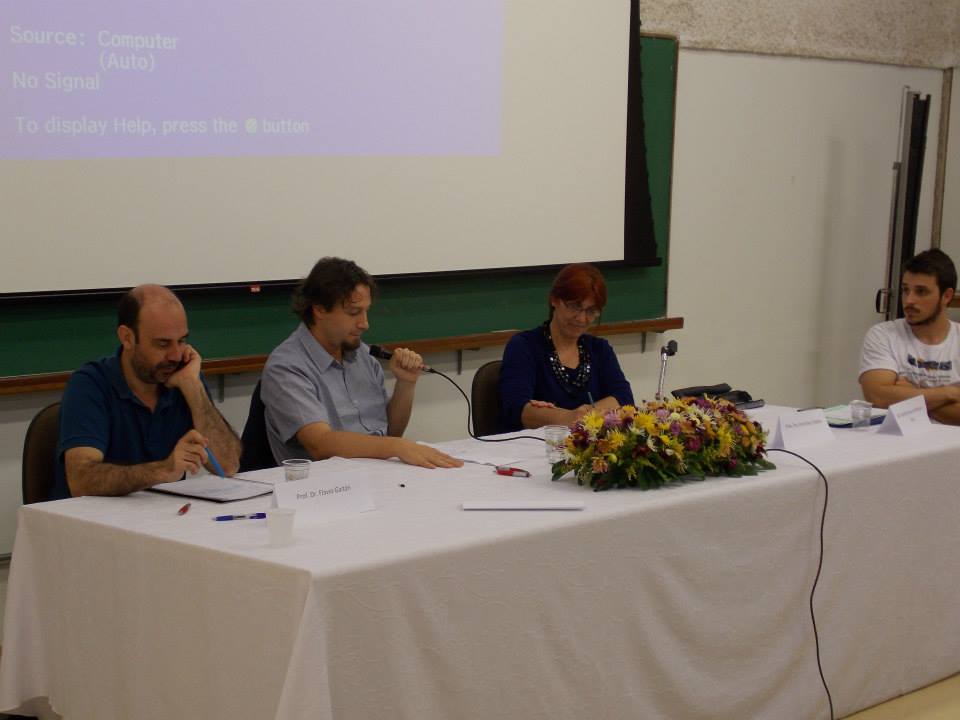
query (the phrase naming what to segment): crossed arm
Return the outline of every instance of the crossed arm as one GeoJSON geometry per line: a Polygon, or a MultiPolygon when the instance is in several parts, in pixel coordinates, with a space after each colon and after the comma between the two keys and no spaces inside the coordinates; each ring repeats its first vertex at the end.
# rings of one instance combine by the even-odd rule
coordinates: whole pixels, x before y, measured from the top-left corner
{"type": "Polygon", "coordinates": [[[946,424],[960,425],[960,386],[952,385],[930,388],[917,387],[891,370],[878,370],[865,371],[860,377],[861,388],[865,399],[878,407],[885,408],[894,403],[920,395],[924,397],[928,412],[933,419],[946,424]]]}

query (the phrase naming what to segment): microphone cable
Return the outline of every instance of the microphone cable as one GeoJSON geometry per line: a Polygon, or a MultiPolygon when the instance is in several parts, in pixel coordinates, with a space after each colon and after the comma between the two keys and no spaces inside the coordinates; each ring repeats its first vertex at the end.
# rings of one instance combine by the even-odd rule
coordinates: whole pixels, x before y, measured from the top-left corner
{"type": "Polygon", "coordinates": [[[829,489],[828,482],[824,474],[813,462],[793,451],[776,448],[768,448],[767,452],[775,451],[784,453],[795,457],[806,463],[815,470],[823,482],[825,494],[819,529],[819,556],[816,574],[809,598],[809,606],[814,635],[817,665],[821,681],[827,696],[829,706],[830,720],[835,720],[834,709],[831,694],[822,668],[819,638],[813,604],[814,596],[822,570],[824,551],[824,531],[829,489]]]}
{"type": "MultiPolygon", "coordinates": [[[[783,449],[768,448],[768,452],[773,451],[781,452],[794,456],[807,464],[814,469],[823,482],[825,494],[821,515],[819,533],[819,553],[817,569],[809,598],[809,607],[815,642],[815,653],[819,675],[828,700],[830,720],[835,720],[832,698],[822,667],[819,637],[816,621],[813,601],[822,570],[824,551],[824,536],[825,520],[829,491],[829,486],[826,476],[813,462],[795,452],[783,449]]],[[[470,437],[481,442],[503,442],[520,439],[533,439],[545,442],[545,438],[526,435],[496,439],[479,437],[475,435],[471,426],[472,422],[472,409],[470,401],[463,389],[449,376],[438,370],[432,368],[432,373],[444,378],[454,386],[464,399],[467,405],[467,431],[470,437]]]]}
{"type": "Polygon", "coordinates": [[[504,442],[522,439],[534,439],[542,442],[546,442],[545,438],[529,435],[522,435],[506,438],[490,438],[480,437],[474,434],[472,427],[472,409],[470,400],[464,391],[454,380],[444,373],[432,367],[432,373],[440,376],[444,378],[454,386],[460,393],[466,402],[468,411],[467,418],[467,431],[470,437],[481,442],[504,442]]]}
{"type": "MultiPolygon", "coordinates": [[[[829,485],[825,474],[811,461],[795,452],[783,449],[769,448],[767,452],[774,451],[781,452],[794,456],[807,464],[814,469],[823,482],[825,494],[821,515],[819,533],[819,555],[816,573],[809,597],[809,608],[815,643],[815,653],[819,675],[828,700],[830,720],[835,720],[835,716],[832,698],[822,667],[819,637],[813,602],[822,570],[824,551],[824,537],[825,519],[829,493],[829,485]]],[[[519,439],[535,439],[545,442],[545,438],[524,435],[498,439],[478,437],[471,428],[472,410],[470,400],[464,391],[454,380],[444,373],[433,368],[431,373],[439,375],[452,384],[463,397],[467,405],[467,431],[470,437],[481,442],[503,442],[519,439]]]]}
{"type": "MultiPolygon", "coordinates": [[[[466,402],[468,411],[467,420],[467,431],[469,436],[474,439],[483,442],[504,442],[521,439],[532,439],[546,442],[545,438],[533,436],[525,435],[496,439],[479,437],[475,435],[472,429],[472,409],[470,401],[463,389],[451,378],[444,373],[434,368],[424,367],[423,371],[433,374],[442,376],[458,390],[466,402]]],[[[393,352],[382,347],[376,344],[368,345],[369,354],[376,358],[381,359],[388,360],[393,356],[393,352]]]]}

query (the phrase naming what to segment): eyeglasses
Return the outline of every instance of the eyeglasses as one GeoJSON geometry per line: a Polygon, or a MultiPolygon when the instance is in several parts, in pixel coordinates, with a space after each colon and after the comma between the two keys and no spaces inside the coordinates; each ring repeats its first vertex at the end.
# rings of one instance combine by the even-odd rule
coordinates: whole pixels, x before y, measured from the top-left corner
{"type": "Polygon", "coordinates": [[[585,308],[578,303],[563,301],[565,308],[570,312],[575,315],[583,314],[588,321],[592,322],[598,319],[601,313],[601,310],[595,307],[585,308]]]}

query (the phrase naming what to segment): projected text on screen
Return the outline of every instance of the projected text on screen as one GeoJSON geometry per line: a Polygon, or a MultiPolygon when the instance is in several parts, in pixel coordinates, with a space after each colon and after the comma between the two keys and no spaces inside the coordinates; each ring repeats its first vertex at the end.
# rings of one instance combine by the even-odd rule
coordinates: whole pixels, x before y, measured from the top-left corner
{"type": "Polygon", "coordinates": [[[420,0],[412,4],[378,0],[257,2],[246,0],[159,3],[127,0],[103,0],[94,3],[38,2],[4,2],[0,41],[0,157],[14,159],[60,159],[110,157],[296,155],[493,155],[500,150],[503,0],[420,0]]]}

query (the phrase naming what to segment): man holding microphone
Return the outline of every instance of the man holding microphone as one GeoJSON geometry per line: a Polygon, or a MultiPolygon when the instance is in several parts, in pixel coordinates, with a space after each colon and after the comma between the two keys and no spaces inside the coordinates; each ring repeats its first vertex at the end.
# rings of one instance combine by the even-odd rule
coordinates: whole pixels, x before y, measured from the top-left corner
{"type": "Polygon", "coordinates": [[[462,462],[437,450],[402,437],[411,416],[416,384],[424,365],[421,356],[409,349],[395,349],[388,367],[397,380],[391,395],[387,395],[383,370],[361,338],[369,326],[367,314],[372,304],[376,285],[370,275],[352,261],[329,257],[320,259],[294,292],[293,309],[302,321],[295,331],[270,354],[262,375],[261,390],[269,443],[277,463],[290,458],[325,459],[331,457],[399,458],[405,463],[429,468],[462,466],[462,462]]]}

